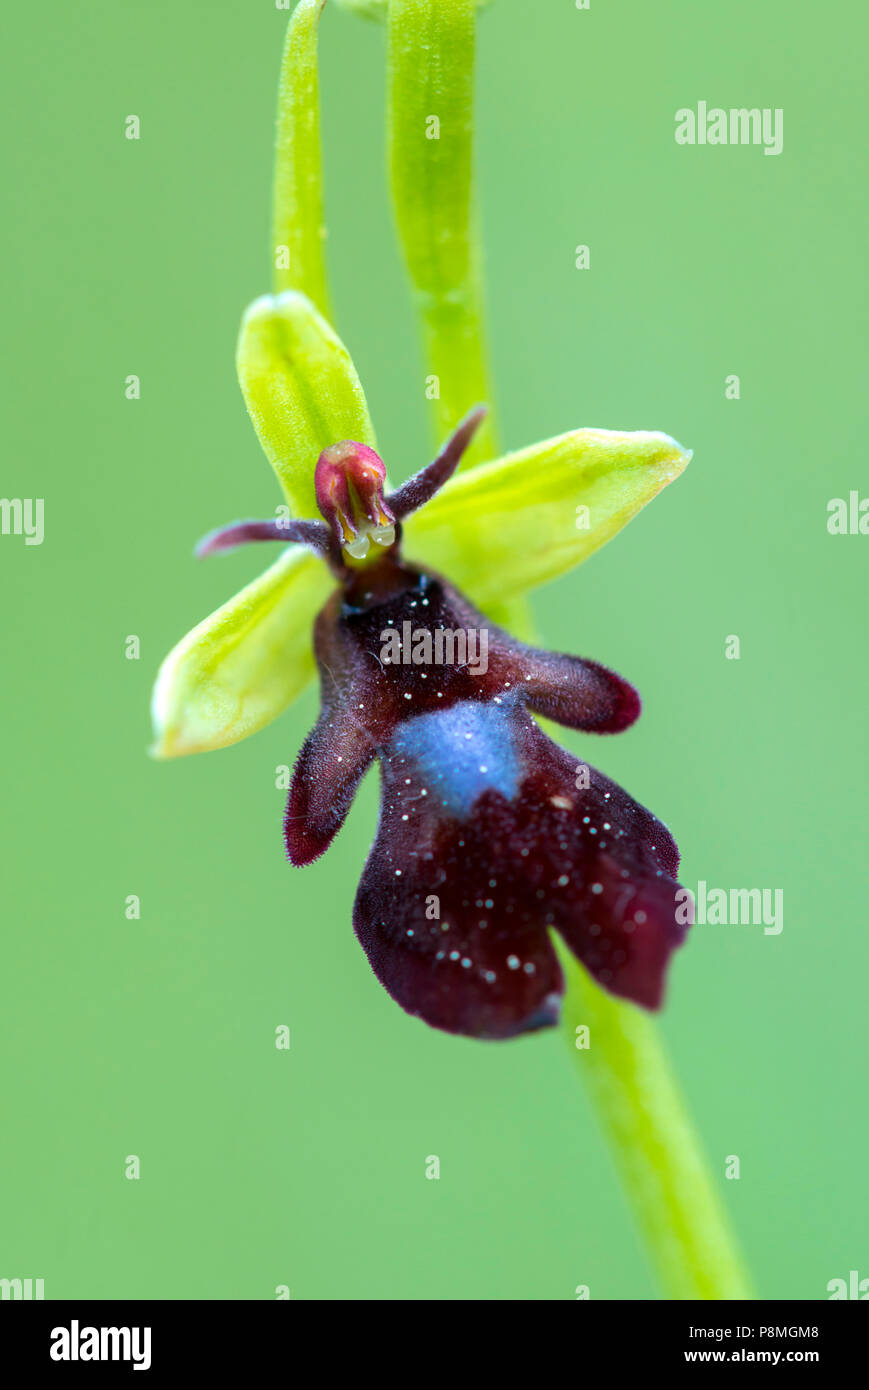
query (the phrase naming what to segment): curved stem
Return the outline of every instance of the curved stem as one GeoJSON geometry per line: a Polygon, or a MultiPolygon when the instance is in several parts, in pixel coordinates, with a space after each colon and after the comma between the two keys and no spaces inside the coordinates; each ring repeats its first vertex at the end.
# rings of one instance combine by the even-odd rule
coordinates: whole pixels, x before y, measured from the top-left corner
{"type": "Polygon", "coordinates": [[[569,982],[562,1014],[577,1068],[587,1082],[665,1296],[671,1299],[738,1300],[754,1297],[721,1201],[653,1018],[639,1009],[605,994],[566,950],[559,952],[569,982]]]}

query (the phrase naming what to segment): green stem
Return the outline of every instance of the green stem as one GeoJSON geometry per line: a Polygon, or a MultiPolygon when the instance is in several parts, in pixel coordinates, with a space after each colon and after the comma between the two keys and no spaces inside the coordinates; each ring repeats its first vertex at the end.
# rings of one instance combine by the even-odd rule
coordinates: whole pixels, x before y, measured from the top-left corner
{"type": "Polygon", "coordinates": [[[484,302],[476,209],[473,196],[473,151],[472,146],[475,0],[390,0],[388,18],[388,160],[395,220],[422,327],[434,443],[440,444],[474,403],[489,403],[491,413],[463,460],[463,468],[498,454],[484,326],[484,302]]]}
{"type": "MultiPolygon", "coordinates": [[[[473,0],[389,0],[388,68],[389,161],[396,222],[422,322],[427,368],[441,388],[433,412],[435,431],[442,439],[476,400],[491,401],[485,344],[481,265],[472,188],[472,113],[475,14],[473,0]]],[[[587,1081],[666,1297],[677,1299],[743,1299],[752,1297],[716,1188],[651,1017],[603,993],[568,952],[559,951],[569,984],[563,1010],[578,1067],[587,1081]],[[589,1028],[589,1049],[576,1049],[578,1026],[589,1028]]],[[[495,442],[491,434],[470,457],[470,464],[492,454],[495,442]]]]}
{"type": "Polygon", "coordinates": [[[603,992],[576,961],[563,950],[559,952],[569,984],[562,1014],[578,1070],[587,1082],[665,1296],[671,1299],[738,1300],[753,1297],[725,1212],[654,1020],[646,1013],[603,992]]]}
{"type": "Polygon", "coordinates": [[[325,263],[317,42],[318,20],[326,0],[300,0],[288,23],[281,65],[277,111],[273,195],[272,246],[274,291],[298,290],[305,294],[327,319],[331,318],[325,263]]]}

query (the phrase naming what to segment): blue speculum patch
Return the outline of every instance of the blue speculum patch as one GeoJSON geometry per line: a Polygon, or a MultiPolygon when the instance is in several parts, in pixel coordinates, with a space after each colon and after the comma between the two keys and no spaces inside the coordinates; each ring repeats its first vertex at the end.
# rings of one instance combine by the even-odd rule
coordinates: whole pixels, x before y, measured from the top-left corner
{"type": "Polygon", "coordinates": [[[410,719],[398,729],[383,755],[387,766],[396,758],[406,758],[429,789],[429,793],[454,816],[467,817],[478,799],[487,790],[495,790],[511,801],[517,793],[520,773],[520,761],[511,722],[502,706],[468,701],[410,719]]]}

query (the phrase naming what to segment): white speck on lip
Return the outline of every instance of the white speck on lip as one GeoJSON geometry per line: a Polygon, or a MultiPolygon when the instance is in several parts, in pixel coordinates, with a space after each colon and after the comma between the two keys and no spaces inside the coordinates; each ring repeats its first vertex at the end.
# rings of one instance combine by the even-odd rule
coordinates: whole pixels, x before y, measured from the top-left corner
{"type": "Polygon", "coordinates": [[[563,887],[569,883],[569,879],[568,875],[564,874],[559,877],[558,881],[558,885],[563,887]]]}
{"type": "Polygon", "coordinates": [[[412,696],[410,692],[405,692],[404,694],[404,698],[408,700],[409,700],[413,697],[412,696]]]}
{"type": "Polygon", "coordinates": [[[411,937],[415,934],[413,929],[407,929],[407,933],[406,931],[407,936],[411,937]]]}
{"type": "Polygon", "coordinates": [[[603,829],[606,830],[610,830],[611,828],[611,824],[607,822],[603,822],[603,829]]]}
{"type": "Polygon", "coordinates": [[[452,951],[449,958],[452,960],[458,960],[460,957],[460,953],[457,951],[452,951]]]}
{"type": "Polygon", "coordinates": [[[400,869],[395,871],[395,876],[401,876],[402,872],[400,869]]]}
{"type": "Polygon", "coordinates": [[[591,885],[591,890],[593,894],[599,894],[603,892],[603,886],[601,883],[597,882],[591,885]]]}
{"type": "Polygon", "coordinates": [[[402,820],[404,821],[408,821],[409,817],[406,813],[402,815],[402,820]]]}
{"type": "Polygon", "coordinates": [[[523,968],[525,972],[529,975],[535,973],[535,966],[533,962],[526,962],[523,968]]]}
{"type": "Polygon", "coordinates": [[[518,957],[514,955],[507,956],[507,964],[509,969],[514,970],[519,969],[520,962],[518,957]]]}
{"type": "Polygon", "coordinates": [[[642,925],[647,919],[647,914],[643,910],[639,910],[634,913],[634,921],[638,924],[642,925]]]}
{"type": "Polygon", "coordinates": [[[468,968],[471,966],[472,962],[470,958],[465,957],[461,960],[462,968],[468,968]]]}
{"type": "Polygon", "coordinates": [[[490,983],[495,981],[496,977],[496,973],[492,971],[486,971],[484,974],[485,979],[490,983]]]}

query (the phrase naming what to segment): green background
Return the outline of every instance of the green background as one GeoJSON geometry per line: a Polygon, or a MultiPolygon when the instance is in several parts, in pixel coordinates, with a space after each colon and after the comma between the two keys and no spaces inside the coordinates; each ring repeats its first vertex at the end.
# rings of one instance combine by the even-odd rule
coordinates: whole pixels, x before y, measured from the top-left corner
{"type": "MultiPolygon", "coordinates": [[[[21,5],[11,17],[6,87],[17,111],[6,156],[6,434],[0,493],[46,498],[45,544],[0,536],[4,668],[1,1277],[42,1277],[50,1297],[270,1298],[285,1283],[295,1298],[572,1299],[579,1283],[595,1297],[653,1298],[655,1287],[594,1117],[558,1031],[499,1046],[446,1037],[405,1016],[375,981],[350,930],[350,905],[377,811],[372,776],[328,857],[302,872],[284,863],[275,767],[291,763],[317,709],[312,689],[281,721],[234,749],[164,765],[149,762],[147,704],[155,668],[174,641],[259,569],[253,550],[197,565],[190,547],[211,526],[272,510],[279,497],[234,382],[233,343],[243,306],[269,287],[270,127],[285,16],[270,3],[91,3],[68,12],[21,5]],[[125,920],[125,897],[141,895],[141,921],[125,920]],[[141,401],[124,399],[127,374],[141,376],[141,401]],[[141,141],[123,138],[129,113],[141,116],[141,141]],[[141,1180],[124,1179],[126,1155],[141,1157],[141,1180]],[[277,1025],[290,1025],[291,1051],[274,1049],[277,1025]],[[141,660],[124,659],[129,634],[141,638],[141,660]],[[429,1154],[440,1156],[441,1180],[424,1178],[429,1154]]],[[[763,1295],[824,1299],[829,1279],[869,1273],[866,1189],[866,538],[827,534],[826,502],[869,483],[856,402],[865,397],[864,79],[865,19],[843,3],[672,3],[497,0],[479,21],[478,149],[494,359],[503,438],[512,448],[579,425],[667,430],[696,452],[688,473],[597,557],[535,599],[546,644],[607,661],[639,685],[646,703],[640,725],[612,742],[563,737],[671,824],[684,852],[684,883],[784,889],[784,932],[698,926],[674,965],[663,1028],[717,1174],[738,1154],[742,1178],[721,1184],[763,1295]],[[784,108],[784,149],[677,147],[673,113],[697,104],[784,108]],[[741,375],[742,399],[724,400],[726,374],[741,375]],[[576,243],[591,246],[591,270],[574,269],[576,243]],[[741,637],[741,660],[724,659],[728,635],[741,637]]],[[[383,30],[328,5],[321,34],[329,241],[339,328],[358,365],[393,478],[405,476],[427,459],[423,370],[387,207],[383,142],[383,30]]]]}

